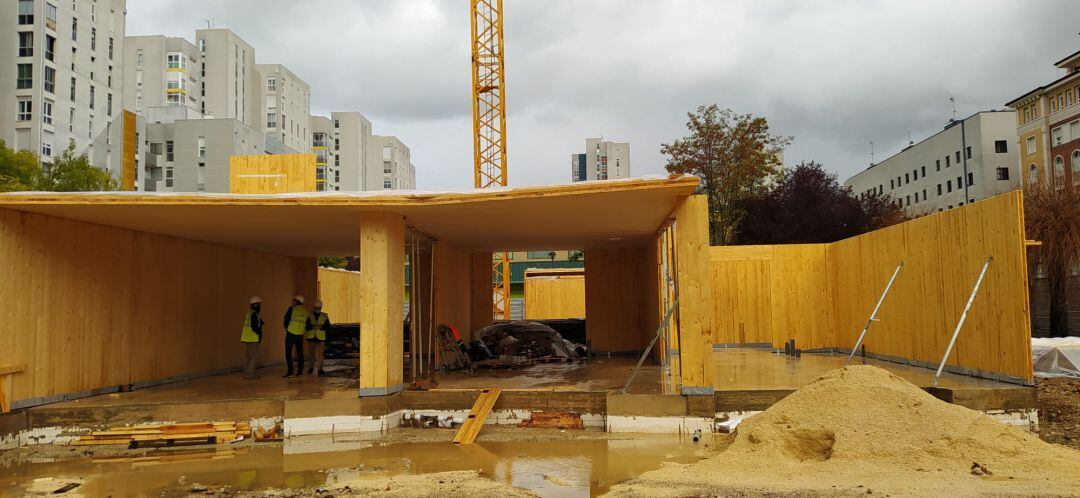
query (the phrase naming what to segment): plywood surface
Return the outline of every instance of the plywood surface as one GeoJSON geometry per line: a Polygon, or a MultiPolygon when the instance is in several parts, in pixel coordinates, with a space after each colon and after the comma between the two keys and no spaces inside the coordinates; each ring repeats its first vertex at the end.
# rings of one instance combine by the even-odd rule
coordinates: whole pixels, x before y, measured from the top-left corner
{"type": "Polygon", "coordinates": [[[241,323],[253,294],[263,298],[266,327],[261,354],[262,362],[281,359],[283,335],[280,318],[294,293],[314,293],[315,273],[314,260],[292,258],[0,209],[0,316],[4,317],[9,332],[0,334],[0,365],[25,364],[27,369],[14,375],[14,400],[41,397],[241,366],[245,358],[239,338],[241,323]]]}
{"type": "Polygon", "coordinates": [[[649,288],[647,280],[653,278],[652,267],[646,259],[648,252],[645,247],[612,249],[585,249],[585,311],[587,318],[586,332],[594,350],[604,352],[629,352],[643,350],[651,338],[649,334],[646,308],[651,305],[653,297],[646,294],[649,288]]]}
{"type": "Polygon", "coordinates": [[[346,270],[320,267],[318,273],[319,298],[323,303],[323,310],[328,316],[332,323],[354,324],[360,322],[360,310],[363,305],[363,299],[361,289],[361,273],[346,270]]]}
{"type": "Polygon", "coordinates": [[[279,155],[250,155],[230,157],[230,192],[234,194],[274,194],[316,191],[316,162],[314,154],[281,154],[279,155]]]}
{"type": "Polygon", "coordinates": [[[585,269],[558,269],[556,270],[525,270],[524,280],[525,319],[530,320],[573,318],[585,318],[585,269]]]}
{"type": "Polygon", "coordinates": [[[468,193],[333,193],[262,195],[131,193],[86,194],[40,193],[0,194],[0,206],[94,223],[293,256],[353,256],[359,243],[359,212],[391,211],[406,217],[411,227],[467,252],[542,249],[553,247],[604,247],[614,238],[628,245],[643,245],[652,239],[658,226],[669,216],[678,199],[694,191],[698,182],[694,177],[679,177],[672,179],[645,179],[586,182],[580,184],[477,191],[468,193]]]}

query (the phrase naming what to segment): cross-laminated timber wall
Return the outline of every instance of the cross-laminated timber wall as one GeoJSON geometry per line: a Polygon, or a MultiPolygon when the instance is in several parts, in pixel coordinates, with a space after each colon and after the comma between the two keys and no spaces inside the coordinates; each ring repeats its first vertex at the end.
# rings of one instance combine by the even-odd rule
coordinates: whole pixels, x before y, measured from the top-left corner
{"type": "Polygon", "coordinates": [[[1026,381],[1032,380],[1030,349],[1030,314],[1026,286],[1026,262],[1021,193],[1017,191],[831,244],[721,247],[710,248],[713,280],[713,311],[717,325],[713,340],[717,343],[769,343],[776,347],[793,338],[799,348],[852,348],[895,267],[903,260],[904,265],[864,343],[869,353],[931,366],[939,362],[986,257],[994,256],[948,364],[959,369],[1026,381]]]}
{"type": "Polygon", "coordinates": [[[0,311],[6,332],[0,334],[0,365],[25,365],[25,371],[15,375],[13,399],[18,402],[241,366],[244,358],[238,334],[251,295],[263,297],[263,315],[267,325],[260,356],[263,362],[281,360],[283,333],[279,319],[293,294],[315,295],[315,259],[294,258],[10,210],[0,209],[0,311]]]}

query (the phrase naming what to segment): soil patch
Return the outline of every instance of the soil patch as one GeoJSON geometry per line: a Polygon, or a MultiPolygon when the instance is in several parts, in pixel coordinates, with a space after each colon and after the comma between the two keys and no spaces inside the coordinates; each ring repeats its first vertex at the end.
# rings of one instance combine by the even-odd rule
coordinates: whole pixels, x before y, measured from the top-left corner
{"type": "Polygon", "coordinates": [[[254,492],[234,492],[227,487],[210,489],[197,485],[193,486],[189,497],[198,497],[207,496],[249,498],[262,497],[320,497],[332,496],[336,498],[362,497],[405,498],[417,497],[424,498],[474,498],[480,496],[496,496],[512,498],[526,498],[537,497],[534,493],[485,477],[474,471],[458,471],[438,473],[375,478],[349,481],[325,487],[294,489],[267,489],[254,492]]]}
{"type": "Polygon", "coordinates": [[[1037,380],[1037,403],[1039,418],[1040,436],[1044,441],[1064,445],[1076,449],[1080,449],[1080,379],[1068,378],[1042,378],[1037,380]]]}
{"type": "Polygon", "coordinates": [[[1019,429],[999,423],[977,411],[940,401],[912,384],[878,367],[850,366],[827,373],[761,413],[744,421],[730,440],[714,445],[715,455],[692,465],[669,465],[612,488],[613,496],[804,496],[849,496],[854,495],[931,496],[947,490],[950,496],[984,496],[1080,495],[1080,452],[1061,446],[1047,443],[1019,429]]]}

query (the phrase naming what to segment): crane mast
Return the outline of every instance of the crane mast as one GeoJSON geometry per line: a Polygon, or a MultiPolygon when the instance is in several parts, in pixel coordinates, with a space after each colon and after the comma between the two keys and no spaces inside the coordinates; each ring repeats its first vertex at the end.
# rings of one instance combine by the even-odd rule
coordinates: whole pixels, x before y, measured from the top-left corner
{"type": "MultiPolygon", "coordinates": [[[[471,0],[471,10],[473,110],[474,146],[474,188],[482,189],[507,185],[505,88],[503,38],[503,0],[471,0]]],[[[510,319],[510,296],[509,253],[494,253],[492,260],[493,278],[493,304],[494,318],[510,319]]],[[[500,227],[491,227],[496,231],[500,227]]]]}

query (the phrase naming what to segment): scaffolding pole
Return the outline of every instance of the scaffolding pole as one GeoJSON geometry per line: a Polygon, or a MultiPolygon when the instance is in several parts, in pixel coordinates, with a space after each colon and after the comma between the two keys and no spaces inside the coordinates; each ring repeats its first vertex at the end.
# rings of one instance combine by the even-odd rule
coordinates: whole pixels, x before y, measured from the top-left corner
{"type": "Polygon", "coordinates": [[[982,268],[978,278],[970,294],[963,311],[956,326],[944,355],[940,363],[932,383],[937,386],[937,384],[948,358],[954,347],[960,331],[965,321],[971,306],[984,278],[989,265],[992,260],[992,256],[988,256],[982,268]]]}
{"type": "Polygon", "coordinates": [[[848,357],[846,363],[850,362],[864,339],[872,323],[878,321],[876,317],[879,310],[885,298],[889,292],[893,284],[904,264],[902,260],[894,271],[885,288],[878,300],[869,318],[856,343],[848,357]]]}

